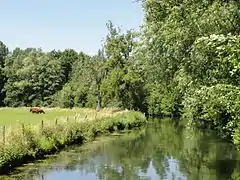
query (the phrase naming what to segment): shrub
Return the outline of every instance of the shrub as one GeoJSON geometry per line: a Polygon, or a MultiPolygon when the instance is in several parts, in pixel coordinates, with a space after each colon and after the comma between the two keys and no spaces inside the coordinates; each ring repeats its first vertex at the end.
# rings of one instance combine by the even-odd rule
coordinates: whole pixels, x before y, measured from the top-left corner
{"type": "Polygon", "coordinates": [[[237,121],[240,120],[240,88],[230,85],[221,84],[217,84],[217,85],[209,87],[204,86],[197,90],[193,88],[191,93],[190,91],[183,101],[183,118],[188,119],[188,126],[203,127],[211,128],[217,130],[222,137],[226,137],[230,138],[235,130],[237,126],[237,121]]]}

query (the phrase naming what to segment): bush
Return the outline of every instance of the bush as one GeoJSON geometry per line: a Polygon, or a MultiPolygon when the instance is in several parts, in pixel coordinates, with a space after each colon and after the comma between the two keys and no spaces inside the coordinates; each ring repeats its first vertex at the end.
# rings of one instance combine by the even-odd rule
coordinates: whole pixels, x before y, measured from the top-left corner
{"type": "Polygon", "coordinates": [[[196,40],[193,46],[190,54],[190,58],[187,62],[185,68],[186,72],[192,77],[195,83],[208,86],[219,84],[231,84],[236,86],[240,85],[240,53],[239,48],[240,40],[240,36],[234,36],[230,34],[226,35],[217,35],[213,34],[206,37],[202,37],[196,40]]]}
{"type": "Polygon", "coordinates": [[[217,84],[217,85],[209,87],[204,86],[198,90],[192,89],[185,98],[183,102],[183,118],[188,119],[188,126],[202,127],[209,128],[217,130],[220,135],[225,138],[231,138],[232,135],[237,127],[237,121],[240,120],[240,88],[230,85],[221,84],[217,84]]]}
{"type": "Polygon", "coordinates": [[[173,100],[173,94],[167,88],[160,84],[152,84],[148,86],[150,87],[149,91],[149,95],[147,99],[148,107],[148,112],[150,115],[157,116],[168,116],[172,115],[173,111],[173,106],[172,108],[173,100]]]}

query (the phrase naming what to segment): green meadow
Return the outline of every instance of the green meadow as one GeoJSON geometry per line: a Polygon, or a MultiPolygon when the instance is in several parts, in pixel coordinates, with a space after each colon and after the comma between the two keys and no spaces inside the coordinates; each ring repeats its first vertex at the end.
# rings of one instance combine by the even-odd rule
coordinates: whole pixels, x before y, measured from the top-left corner
{"type": "Polygon", "coordinates": [[[98,113],[94,110],[96,109],[80,108],[67,109],[59,108],[42,108],[45,112],[45,114],[34,114],[30,112],[29,111],[30,108],[24,107],[20,107],[22,108],[0,108],[0,126],[7,125],[14,125],[19,123],[30,124],[40,124],[42,120],[44,122],[48,121],[52,121],[58,119],[65,119],[68,117],[72,119],[73,119],[76,115],[78,119],[83,119],[87,117],[88,119],[92,119],[101,116],[108,116],[112,114],[114,110],[115,109],[103,109],[98,113]]]}
{"type": "Polygon", "coordinates": [[[42,120],[46,121],[51,120],[55,120],[56,118],[63,117],[73,116],[79,113],[81,113],[81,110],[79,109],[62,109],[52,108],[44,109],[45,113],[46,114],[34,114],[30,112],[29,113],[29,108],[24,108],[0,108],[0,125],[10,125],[15,124],[21,122],[25,124],[37,124],[41,122],[42,120]]]}
{"type": "Polygon", "coordinates": [[[12,168],[45,156],[49,154],[52,154],[69,145],[76,144],[82,144],[93,140],[98,136],[111,133],[115,131],[130,130],[134,128],[137,128],[147,123],[145,115],[139,112],[126,110],[114,109],[102,109],[98,112],[94,109],[81,108],[71,109],[60,109],[55,108],[51,109],[44,108],[46,114],[31,114],[28,108],[2,108],[0,114],[1,118],[0,141],[0,174],[7,173],[12,168]],[[17,123],[22,120],[22,123],[17,123]]]}

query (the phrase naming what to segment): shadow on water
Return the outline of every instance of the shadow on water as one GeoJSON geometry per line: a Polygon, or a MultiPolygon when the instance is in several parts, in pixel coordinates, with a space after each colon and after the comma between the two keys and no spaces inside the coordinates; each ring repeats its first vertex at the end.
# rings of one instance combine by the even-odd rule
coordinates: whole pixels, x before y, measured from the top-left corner
{"type": "Polygon", "coordinates": [[[123,135],[101,138],[97,141],[85,145],[80,147],[76,146],[62,152],[45,160],[19,168],[11,176],[1,177],[3,179],[24,179],[28,180],[35,179],[49,180],[76,179],[87,179],[85,180],[102,179],[116,180],[129,179],[137,180],[144,179],[151,179],[155,180],[160,179],[193,180],[219,180],[238,179],[240,176],[240,165],[239,161],[240,155],[232,145],[218,138],[213,132],[193,131],[185,128],[179,124],[174,123],[169,119],[162,120],[156,119],[143,129],[128,133],[123,135]]]}

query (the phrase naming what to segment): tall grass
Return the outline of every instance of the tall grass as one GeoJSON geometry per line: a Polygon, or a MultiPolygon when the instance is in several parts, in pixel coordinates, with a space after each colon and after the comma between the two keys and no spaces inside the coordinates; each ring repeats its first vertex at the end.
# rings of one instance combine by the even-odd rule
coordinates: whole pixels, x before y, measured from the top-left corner
{"type": "Polygon", "coordinates": [[[130,129],[141,126],[146,122],[145,116],[138,112],[130,111],[121,111],[107,115],[102,112],[101,116],[96,116],[96,114],[90,114],[88,118],[83,119],[76,116],[74,118],[68,119],[67,118],[60,120],[56,125],[54,121],[46,123],[42,126],[41,124],[37,125],[24,125],[26,126],[17,128],[15,127],[12,131],[8,131],[5,144],[0,145],[0,172],[1,174],[5,173],[12,168],[26,162],[36,159],[45,157],[45,155],[53,153],[68,145],[79,143],[79,144],[93,140],[97,136],[103,134],[110,133],[119,130],[123,130],[130,129]]]}

